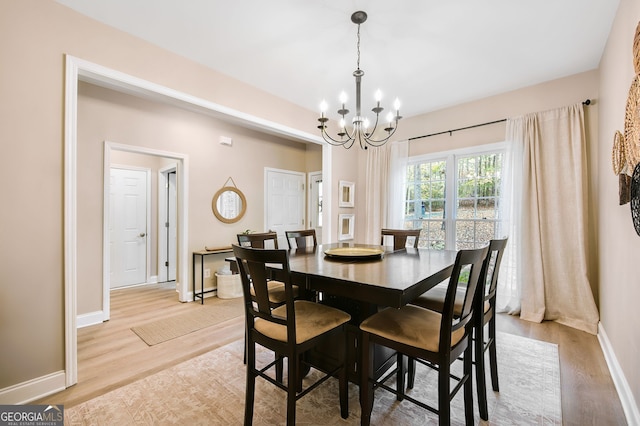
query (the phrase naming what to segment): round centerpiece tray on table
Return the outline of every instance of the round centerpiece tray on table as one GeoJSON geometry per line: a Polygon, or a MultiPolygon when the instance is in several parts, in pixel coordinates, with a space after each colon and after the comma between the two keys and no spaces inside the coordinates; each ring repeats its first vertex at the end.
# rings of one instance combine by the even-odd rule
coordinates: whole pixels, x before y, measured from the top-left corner
{"type": "Polygon", "coordinates": [[[350,259],[367,259],[383,257],[384,251],[382,248],[370,247],[336,247],[325,250],[324,253],[327,257],[333,258],[350,259]]]}

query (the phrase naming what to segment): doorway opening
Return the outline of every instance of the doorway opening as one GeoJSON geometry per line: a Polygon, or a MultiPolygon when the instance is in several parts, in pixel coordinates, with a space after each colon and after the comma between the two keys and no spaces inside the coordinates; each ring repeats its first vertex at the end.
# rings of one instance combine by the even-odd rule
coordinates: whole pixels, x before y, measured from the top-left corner
{"type": "Polygon", "coordinates": [[[158,177],[158,268],[158,282],[167,282],[176,281],[177,261],[177,189],[176,185],[177,173],[177,166],[173,164],[159,170],[158,177]]]}
{"type": "Polygon", "coordinates": [[[315,229],[318,241],[318,244],[322,244],[322,225],[323,198],[322,196],[323,190],[322,185],[323,187],[322,171],[308,173],[308,228],[315,229]]]}
{"type": "Polygon", "coordinates": [[[103,252],[103,298],[102,321],[110,320],[111,261],[110,231],[110,176],[111,166],[115,164],[143,164],[154,172],[151,187],[156,188],[146,192],[156,194],[152,199],[151,214],[145,237],[149,242],[148,268],[153,272],[147,273],[144,284],[161,281],[175,281],[178,301],[183,302],[190,300],[188,288],[188,258],[186,254],[187,216],[187,155],[137,146],[120,144],[104,141],[104,179],[103,252]],[[168,267],[159,267],[159,261],[164,266],[166,261],[168,267]],[[170,223],[168,231],[164,225],[170,223]]]}

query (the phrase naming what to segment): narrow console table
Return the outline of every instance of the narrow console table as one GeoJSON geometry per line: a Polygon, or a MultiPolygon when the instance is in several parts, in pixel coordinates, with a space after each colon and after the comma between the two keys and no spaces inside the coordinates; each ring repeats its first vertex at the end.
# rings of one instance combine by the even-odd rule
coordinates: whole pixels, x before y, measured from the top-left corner
{"type": "Polygon", "coordinates": [[[219,254],[232,253],[233,251],[231,247],[225,247],[208,250],[194,251],[192,255],[192,278],[193,300],[195,302],[197,297],[201,299],[201,304],[204,304],[204,294],[216,291],[216,289],[204,291],[204,265],[206,256],[219,254]],[[196,293],[196,258],[200,258],[200,291],[196,293]]]}

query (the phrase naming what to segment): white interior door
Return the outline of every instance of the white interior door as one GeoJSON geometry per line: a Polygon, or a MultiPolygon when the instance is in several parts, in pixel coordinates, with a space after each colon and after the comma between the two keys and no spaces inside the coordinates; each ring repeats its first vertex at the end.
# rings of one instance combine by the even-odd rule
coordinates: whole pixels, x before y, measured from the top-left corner
{"type": "Polygon", "coordinates": [[[111,167],[110,172],[111,181],[110,186],[109,226],[110,242],[110,287],[114,288],[146,282],[147,270],[147,216],[148,172],[146,171],[117,168],[111,167]]]}
{"type": "Polygon", "coordinates": [[[308,228],[315,229],[317,238],[318,244],[322,244],[322,204],[323,200],[322,195],[322,171],[318,172],[309,173],[308,184],[309,203],[308,212],[308,228]]]}
{"type": "Polygon", "coordinates": [[[176,179],[176,172],[174,171],[168,174],[168,227],[167,225],[168,243],[167,249],[168,255],[168,277],[168,281],[176,281],[177,249],[177,202],[176,179]]]}
{"type": "Polygon", "coordinates": [[[176,285],[178,288],[177,275],[177,246],[178,242],[177,237],[177,200],[178,196],[177,189],[177,165],[172,165],[160,169],[158,175],[158,282],[176,281],[176,285]]]}
{"type": "Polygon", "coordinates": [[[283,233],[288,230],[295,230],[304,229],[305,225],[304,215],[305,193],[305,174],[291,171],[270,169],[265,169],[265,187],[266,217],[265,222],[266,226],[266,230],[271,230],[277,232],[279,237],[279,247],[284,248],[288,247],[283,233]]]}

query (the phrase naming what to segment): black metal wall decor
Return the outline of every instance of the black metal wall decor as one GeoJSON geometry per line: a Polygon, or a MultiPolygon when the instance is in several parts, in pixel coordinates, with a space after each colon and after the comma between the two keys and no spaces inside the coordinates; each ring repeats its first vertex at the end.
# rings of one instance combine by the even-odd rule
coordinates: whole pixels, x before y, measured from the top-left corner
{"type": "Polygon", "coordinates": [[[637,234],[640,236],[640,162],[634,169],[631,181],[631,198],[630,202],[632,221],[637,234]]]}

